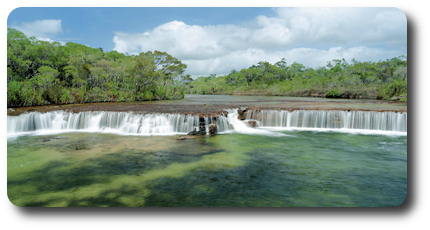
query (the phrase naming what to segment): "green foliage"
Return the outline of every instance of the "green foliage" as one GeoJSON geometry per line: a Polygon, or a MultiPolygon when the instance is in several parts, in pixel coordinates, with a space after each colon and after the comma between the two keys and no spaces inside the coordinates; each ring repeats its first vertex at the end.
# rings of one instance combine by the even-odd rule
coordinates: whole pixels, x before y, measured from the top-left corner
{"type": "Polygon", "coordinates": [[[250,95],[274,95],[297,96],[305,96],[360,99],[385,99],[407,93],[407,61],[405,55],[400,57],[378,62],[359,62],[353,59],[351,64],[343,60],[333,60],[328,62],[326,66],[317,68],[307,68],[303,65],[295,62],[289,65],[284,58],[273,65],[268,62],[260,62],[248,68],[238,71],[234,70],[230,73],[226,75],[217,77],[213,76],[202,76],[192,81],[183,81],[182,85],[186,93],[197,94],[227,94],[250,95]]]}
{"type": "Polygon", "coordinates": [[[327,98],[340,98],[342,96],[341,92],[340,94],[337,90],[331,90],[327,92],[326,95],[327,98]]]}
{"type": "MultiPolygon", "coordinates": [[[[179,85],[187,66],[177,59],[164,52],[156,51],[143,52],[138,55],[127,55],[113,51],[105,53],[101,48],[93,48],[80,44],[69,42],[64,45],[54,42],[39,41],[33,37],[28,38],[24,33],[14,29],[8,29],[7,40],[7,71],[8,107],[36,105],[77,103],[92,102],[149,100],[162,100],[183,98],[185,88],[179,85]]],[[[189,75],[183,79],[191,83],[192,80],[189,75]]]]}
{"type": "Polygon", "coordinates": [[[144,94],[144,100],[152,100],[154,97],[153,93],[149,91],[146,91],[144,94]]]}
{"type": "Polygon", "coordinates": [[[396,79],[391,83],[388,86],[385,91],[386,95],[389,97],[397,96],[402,94],[406,92],[407,92],[407,83],[403,81],[400,81],[396,79]]]}
{"type": "Polygon", "coordinates": [[[70,102],[70,98],[71,94],[69,90],[67,88],[63,88],[59,99],[59,104],[66,104],[70,102]]]}
{"type": "Polygon", "coordinates": [[[10,81],[9,83],[8,81],[7,96],[7,104],[10,105],[14,104],[17,106],[18,106],[22,103],[20,103],[21,99],[21,83],[17,81],[10,81]]]}
{"type": "Polygon", "coordinates": [[[40,96],[36,90],[32,87],[31,83],[27,82],[24,82],[12,81],[8,83],[7,94],[7,100],[8,106],[10,105],[14,107],[25,106],[38,105],[42,100],[40,96]]]}

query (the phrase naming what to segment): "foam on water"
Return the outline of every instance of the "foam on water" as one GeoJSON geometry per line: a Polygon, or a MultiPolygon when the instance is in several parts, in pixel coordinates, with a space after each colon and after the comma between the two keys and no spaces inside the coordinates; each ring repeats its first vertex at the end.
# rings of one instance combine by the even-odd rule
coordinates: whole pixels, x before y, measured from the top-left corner
{"type": "Polygon", "coordinates": [[[260,135],[279,136],[287,136],[287,135],[280,133],[273,132],[269,130],[259,129],[249,127],[246,123],[238,119],[238,113],[237,109],[231,109],[227,110],[228,114],[227,119],[228,123],[234,128],[226,132],[231,133],[237,133],[253,135],[260,135]]]}
{"type": "Polygon", "coordinates": [[[168,135],[185,134],[195,129],[199,130],[203,121],[206,133],[208,133],[210,124],[216,123],[220,134],[237,133],[255,135],[286,136],[278,131],[290,130],[297,130],[331,132],[338,132],[360,134],[383,135],[407,135],[407,113],[364,111],[327,111],[311,110],[283,111],[267,110],[247,111],[246,120],[255,120],[260,128],[249,127],[245,122],[238,119],[238,109],[229,109],[227,117],[223,116],[198,118],[199,116],[190,115],[157,113],[153,114],[139,114],[128,112],[114,112],[98,111],[73,113],[64,111],[55,111],[44,113],[34,112],[7,117],[7,126],[8,138],[27,134],[44,135],[68,132],[89,132],[112,133],[122,135],[168,135]]]}
{"type": "Polygon", "coordinates": [[[379,135],[398,136],[407,136],[407,132],[389,131],[375,130],[359,129],[337,128],[312,128],[290,127],[260,127],[257,129],[262,129],[276,132],[285,131],[301,131],[322,132],[334,132],[350,134],[372,135],[379,135]]]}
{"type": "Polygon", "coordinates": [[[291,128],[306,128],[338,130],[343,129],[353,131],[358,130],[391,131],[405,133],[407,132],[407,113],[405,112],[400,113],[392,112],[360,111],[342,111],[334,110],[330,111],[310,110],[282,111],[270,110],[263,110],[259,111],[247,111],[246,119],[256,120],[260,122],[261,126],[266,127],[291,128]]]}

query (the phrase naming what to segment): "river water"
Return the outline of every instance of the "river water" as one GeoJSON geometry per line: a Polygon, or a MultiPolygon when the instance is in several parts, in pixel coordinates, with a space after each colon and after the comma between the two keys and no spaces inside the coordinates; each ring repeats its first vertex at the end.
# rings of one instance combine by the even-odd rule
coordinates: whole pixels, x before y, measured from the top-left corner
{"type": "MultiPolygon", "coordinates": [[[[246,120],[256,120],[259,127],[251,128],[244,121],[238,120],[236,110],[229,109],[227,117],[221,116],[216,119],[219,130],[219,135],[177,139],[199,123],[199,118],[177,114],[137,114],[101,112],[84,112],[80,114],[73,114],[63,111],[23,114],[17,117],[8,117],[8,196],[12,203],[19,206],[70,206],[173,207],[387,207],[400,205],[406,199],[407,187],[407,113],[360,111],[249,111],[246,120]]],[[[207,125],[215,121],[206,118],[207,125]]]]}

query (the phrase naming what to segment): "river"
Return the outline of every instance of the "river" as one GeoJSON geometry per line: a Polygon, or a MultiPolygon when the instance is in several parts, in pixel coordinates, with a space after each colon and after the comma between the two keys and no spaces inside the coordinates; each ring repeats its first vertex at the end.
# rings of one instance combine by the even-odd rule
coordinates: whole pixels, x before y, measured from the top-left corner
{"type": "Polygon", "coordinates": [[[80,107],[69,105],[64,107],[22,108],[19,116],[8,116],[8,196],[12,203],[18,206],[91,207],[113,206],[128,207],[285,207],[383,207],[398,206],[405,200],[407,192],[407,114],[405,105],[393,103],[299,98],[247,97],[221,96],[189,97],[185,101],[126,103],[126,107],[109,104],[109,110],[102,104],[98,110],[96,104],[82,105],[79,110],[69,109],[80,107]],[[178,138],[195,128],[208,130],[209,124],[217,124],[219,134],[178,138]],[[200,106],[215,114],[204,116],[186,112],[184,109],[194,104],[200,106]],[[251,108],[242,119],[238,119],[237,109],[230,109],[236,106],[251,108]],[[138,105],[141,109],[128,111],[124,107],[131,108],[138,105]],[[257,127],[249,127],[249,120],[255,121],[257,127]],[[222,106],[226,108],[223,113],[218,113],[222,106]],[[178,113],[177,108],[183,109],[178,113]]]}

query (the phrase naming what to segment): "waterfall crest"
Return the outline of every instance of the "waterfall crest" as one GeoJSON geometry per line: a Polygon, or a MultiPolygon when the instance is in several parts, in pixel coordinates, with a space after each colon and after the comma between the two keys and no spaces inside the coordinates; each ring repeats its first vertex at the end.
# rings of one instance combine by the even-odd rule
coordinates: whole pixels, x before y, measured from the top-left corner
{"type": "Polygon", "coordinates": [[[303,128],[330,129],[348,129],[371,130],[386,131],[407,132],[407,113],[405,112],[400,113],[392,112],[360,111],[343,111],[333,110],[329,111],[313,110],[280,111],[272,110],[260,110],[254,111],[247,111],[246,118],[248,120],[255,120],[259,122],[260,126],[267,127],[303,128]]]}
{"type": "MultiPolygon", "coordinates": [[[[199,116],[176,114],[136,114],[128,112],[107,112],[103,111],[99,112],[84,112],[74,113],[62,111],[54,111],[45,113],[34,112],[17,116],[7,116],[7,122],[8,126],[7,129],[8,133],[18,133],[38,131],[65,132],[69,131],[106,132],[110,132],[122,134],[161,135],[183,134],[193,130],[194,128],[199,129],[199,116]]],[[[222,132],[228,127],[224,117],[221,116],[217,118],[218,124],[218,130],[222,132]]],[[[206,127],[213,122],[211,118],[206,118],[206,127]]]]}
{"type": "Polygon", "coordinates": [[[157,113],[151,114],[138,114],[130,112],[116,112],[98,111],[73,113],[65,111],[55,111],[44,113],[34,112],[13,116],[7,116],[7,134],[14,134],[38,132],[69,132],[73,131],[96,132],[107,132],[120,134],[153,135],[165,135],[184,134],[196,129],[205,129],[207,134],[209,124],[216,124],[218,132],[222,133],[229,132],[235,132],[251,134],[268,134],[264,127],[281,128],[298,128],[372,130],[382,131],[407,132],[407,113],[364,111],[336,111],[305,110],[287,111],[265,110],[247,110],[245,121],[238,119],[237,109],[229,109],[227,117],[220,115],[216,117],[201,117],[192,115],[157,113]],[[255,120],[260,128],[251,128],[244,122],[248,120],[255,120]]]}

